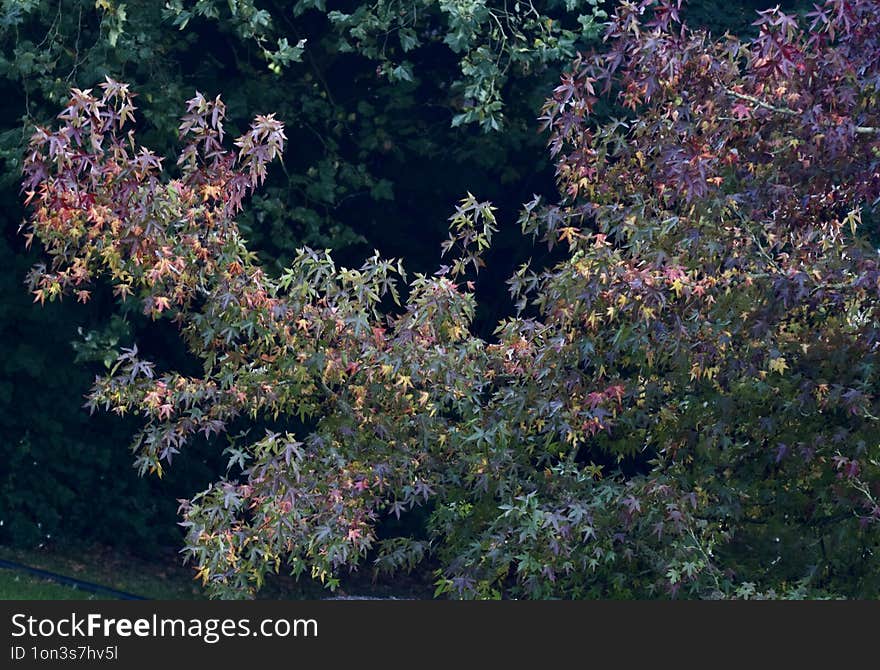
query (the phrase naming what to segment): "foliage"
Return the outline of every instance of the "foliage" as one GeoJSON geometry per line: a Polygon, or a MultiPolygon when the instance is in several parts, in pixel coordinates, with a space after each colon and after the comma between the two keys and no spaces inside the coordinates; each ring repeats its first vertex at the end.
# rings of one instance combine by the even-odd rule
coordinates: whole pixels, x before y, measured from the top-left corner
{"type": "Polygon", "coordinates": [[[227,475],[182,505],[188,555],[215,596],[247,595],[283,564],[336,585],[339,571],[370,557],[378,570],[408,570],[430,556],[438,560],[437,593],[460,597],[641,597],[666,594],[711,597],[802,597],[824,593],[876,598],[878,506],[877,349],[880,268],[866,228],[878,199],[880,38],[872,26],[877,0],[829,0],[802,23],[776,9],[760,14],[758,36],[749,43],[680,28],[677,2],[648,0],[620,5],[609,28],[607,53],[581,59],[544,107],[563,200],[553,207],[534,200],[523,210],[522,229],[564,249],[564,259],[547,269],[519,268],[509,285],[522,314],[499,323],[493,344],[470,333],[476,303],[470,279],[497,229],[493,207],[469,195],[455,211],[444,250],[450,261],[433,276],[415,274],[401,296],[402,264],[373,255],[357,269],[337,267],[328,253],[302,248],[279,278],[266,274],[244,243],[234,218],[284,146],[284,128],[272,115],[258,116],[230,153],[223,146],[224,104],[200,95],[190,100],[180,130],[185,143],[174,177],[125,129],[134,109],[127,87],[108,79],[98,96],[75,89],[57,130],[37,129],[27,158],[25,188],[33,211],[26,234],[41,240],[49,259],[30,274],[30,287],[39,302],[70,293],[87,302],[95,277],[109,281],[120,300],[136,300],[147,316],[177,323],[190,352],[204,364],[200,375],[160,369],[130,347],[94,386],[89,404],[121,414],[138,413],[145,423],[134,444],[140,471],[161,473],[191,438],[227,432],[240,417],[297,417],[300,427],[230,440],[227,475]],[[376,538],[377,523],[422,505],[430,508],[430,538],[376,538]],[[601,96],[631,111],[608,123],[592,114],[601,96]]]}
{"type": "Polygon", "coordinates": [[[753,37],[757,32],[753,24],[756,12],[775,6],[786,12],[802,14],[811,10],[814,3],[809,0],[782,0],[772,5],[761,0],[743,0],[739,2],[717,2],[713,0],[692,0],[684,3],[680,9],[681,17],[688,25],[706,29],[716,36],[723,36],[727,31],[735,35],[753,37]]]}
{"type": "Polygon", "coordinates": [[[180,468],[168,482],[132,477],[131,458],[125,447],[134,428],[131,423],[100,417],[90,419],[82,407],[85,395],[94,379],[94,371],[83,365],[74,365],[70,343],[77,340],[76,323],[84,320],[82,305],[56,304],[44,310],[34,310],[31,299],[22,291],[21,280],[31,261],[0,240],[0,259],[6,269],[0,277],[0,340],[5,343],[5,354],[0,361],[0,469],[0,538],[4,544],[53,545],[62,540],[88,538],[149,552],[157,545],[172,546],[180,542],[172,522],[176,509],[174,498],[188,493],[205,481],[209,469],[199,462],[201,455],[185,470],[180,468]]]}
{"type": "MultiPolygon", "coordinates": [[[[549,63],[562,62],[573,57],[577,42],[599,36],[600,28],[596,20],[608,16],[596,0],[554,0],[536,5],[530,1],[494,3],[486,0],[425,0],[411,4],[394,0],[380,0],[374,4],[356,4],[344,10],[327,10],[324,0],[299,0],[292,9],[295,17],[311,11],[323,13],[329,21],[337,50],[342,53],[355,52],[377,62],[376,73],[392,82],[412,82],[417,75],[411,53],[430,44],[443,44],[459,57],[460,78],[450,82],[450,90],[461,95],[461,111],[452,118],[452,124],[477,123],[485,130],[500,130],[503,122],[502,91],[510,71],[526,74],[549,63]]],[[[228,4],[219,0],[173,0],[166,4],[166,15],[183,29],[194,15],[217,19],[226,11],[239,27],[239,34],[264,44],[273,26],[272,14],[266,10],[257,10],[252,0],[243,0],[228,4]]],[[[264,50],[270,69],[277,73],[294,58],[282,59],[264,50]]],[[[306,41],[302,38],[297,44],[300,50],[306,41]]]]}
{"type": "Polygon", "coordinates": [[[136,84],[147,128],[145,138],[159,155],[172,154],[175,132],[165,110],[181,106],[195,83],[201,90],[226,92],[232,128],[245,127],[250,109],[272,110],[297,133],[291,138],[299,148],[283,176],[277,175],[248,209],[241,225],[267,261],[285,264],[300,243],[337,248],[413,237],[412,248],[424,247],[424,235],[412,233],[413,207],[444,207],[468,185],[514,183],[534,178],[542,163],[532,122],[545,89],[579,48],[595,40],[602,11],[592,2],[549,2],[545,8],[519,2],[509,13],[501,6],[380,3],[374,7],[352,3],[345,12],[325,10],[322,3],[298,3],[293,14],[287,2],[176,0],[164,3],[76,0],[62,12],[49,0],[2,4],[0,71],[16,102],[7,104],[9,128],[0,139],[0,152],[8,161],[6,177],[18,178],[25,126],[47,123],[72,86],[86,87],[108,75],[136,84]],[[450,127],[453,122],[480,125],[487,131],[505,124],[505,133],[480,134],[450,127]],[[433,169],[435,164],[460,166],[449,173],[433,169]],[[413,180],[413,164],[426,164],[413,180]],[[440,184],[445,198],[433,195],[440,184]]]}
{"type": "MultiPolygon", "coordinates": [[[[574,50],[534,52],[533,64],[507,67],[506,74],[493,73],[493,89],[504,103],[504,132],[482,132],[476,123],[452,127],[452,119],[465,110],[466,96],[452,83],[462,79],[461,58],[483,69],[491,64],[475,51],[499,45],[480,33],[488,24],[476,24],[467,50],[458,55],[434,36],[420,37],[448,21],[436,2],[413,25],[423,44],[406,52],[413,80],[390,79],[375,68],[401,65],[397,43],[383,54],[366,52],[386,39],[355,2],[330,8],[364,16],[370,35],[352,51],[342,45],[357,23],[348,18],[344,28],[328,21],[328,9],[302,7],[294,17],[288,2],[180,3],[149,0],[0,0],[0,190],[7,205],[2,214],[4,274],[0,286],[0,339],[10,354],[0,365],[0,406],[4,419],[0,457],[11,466],[0,470],[0,542],[37,543],[50,533],[53,539],[116,539],[144,547],[175,540],[174,506],[163,501],[201,488],[212,457],[204,452],[192,453],[193,473],[177,467],[174,487],[134,481],[122,446],[127,440],[129,425],[85,424],[81,404],[92,377],[133,338],[166,366],[191,362],[173,337],[125,307],[116,313],[111,296],[99,290],[89,305],[35,313],[21,294],[21,282],[34,257],[18,256],[23,243],[14,235],[23,214],[17,196],[22,157],[33,125],[48,125],[73,85],[84,89],[108,75],[133,83],[139,94],[139,139],[164,157],[176,152],[177,120],[167,110],[180,109],[194,88],[215,93],[222,90],[229,107],[227,126],[237,133],[246,127],[251,110],[274,111],[287,125],[295,151],[287,154],[285,162],[237,219],[252,249],[258,251],[269,273],[278,273],[302,244],[335,249],[337,257],[357,258],[373,247],[405,255],[411,268],[432,267],[448,204],[469,187],[514,207],[525,190],[552,188],[552,177],[533,123],[549,81],[554,81],[574,50]],[[74,364],[74,359],[91,363],[88,369],[74,364]]],[[[544,40],[576,34],[580,47],[596,30],[582,31],[575,17],[592,14],[591,4],[570,10],[552,3],[535,11],[554,20],[544,40]]],[[[395,40],[396,24],[387,36],[395,40]]]]}
{"type": "MultiPolygon", "coordinates": [[[[184,3],[194,12],[184,24],[174,3],[147,1],[44,0],[0,1],[0,86],[5,94],[0,109],[0,192],[4,197],[2,258],[6,269],[0,284],[0,336],[9,355],[0,366],[0,407],[3,411],[2,457],[11,467],[0,470],[0,540],[36,544],[46,536],[127,541],[144,547],[175,540],[174,505],[164,501],[201,488],[212,455],[191,449],[192,473],[177,467],[172,488],[133,480],[125,452],[129,424],[85,424],[81,403],[92,377],[134,339],[164,365],[191,363],[173,337],[125,306],[118,313],[108,292],[98,289],[88,305],[33,313],[19,287],[32,260],[18,255],[23,243],[14,235],[22,216],[17,196],[22,156],[33,125],[48,125],[72,86],[87,87],[109,75],[131,81],[139,92],[139,139],[164,157],[174,153],[178,127],[168,110],[180,108],[194,87],[215,92],[222,89],[229,108],[227,127],[240,133],[252,109],[275,111],[286,123],[297,151],[287,154],[283,171],[277,170],[237,219],[252,249],[259,251],[268,271],[277,274],[303,244],[336,249],[338,256],[356,258],[373,246],[407,256],[410,267],[431,266],[448,204],[468,187],[515,205],[524,189],[553,185],[533,122],[548,82],[554,80],[573,50],[528,68],[512,67],[495,85],[505,102],[505,132],[482,133],[475,124],[451,128],[452,118],[464,109],[464,96],[450,87],[461,75],[458,55],[432,38],[407,53],[414,79],[392,81],[375,71],[385,57],[341,50],[342,32],[328,21],[326,9],[310,9],[292,18],[289,3],[259,2],[262,13],[250,11],[254,3],[216,3],[216,14],[204,11],[210,3],[184,3]],[[284,53],[285,39],[288,50],[306,40],[303,54],[284,53]],[[88,369],[74,364],[74,359],[91,363],[88,369]]],[[[560,3],[549,8],[557,33],[566,12],[560,3]]],[[[582,34],[571,19],[565,29],[582,34]]],[[[431,28],[420,16],[419,30],[431,28]]],[[[384,38],[371,28],[374,43],[384,38]]],[[[484,42],[474,33],[474,49],[484,42]]]]}
{"type": "MultiPolygon", "coordinates": [[[[615,453],[639,450],[652,456],[647,482],[662,474],[674,489],[689,493],[704,537],[693,538],[692,574],[671,562],[668,581],[705,594],[707,586],[723,591],[731,576],[774,586],[803,578],[850,595],[876,595],[878,439],[877,410],[878,257],[869,215],[878,206],[878,121],[877,2],[832,1],[812,11],[803,23],[777,10],[760,12],[754,41],[709,40],[705,34],[678,29],[678,3],[650,2],[622,5],[609,32],[610,52],[583,60],[556,90],[545,110],[566,207],[547,210],[537,222],[548,240],[567,238],[572,255],[565,274],[558,269],[529,279],[538,286],[539,305],[570,326],[566,339],[582,349],[578,362],[596,375],[624,380],[629,408],[616,417],[607,446],[615,453]],[[597,96],[610,92],[632,113],[610,123],[594,125],[590,116],[597,96]],[[588,230],[565,225],[579,215],[590,221],[588,230]]],[[[657,534],[669,531],[669,517],[658,522],[657,534]]]]}

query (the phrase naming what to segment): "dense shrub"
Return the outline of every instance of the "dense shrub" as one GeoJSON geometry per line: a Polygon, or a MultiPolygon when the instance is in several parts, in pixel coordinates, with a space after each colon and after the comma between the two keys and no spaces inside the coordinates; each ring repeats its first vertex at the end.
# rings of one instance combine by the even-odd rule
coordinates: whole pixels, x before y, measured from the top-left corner
{"type": "MultiPolygon", "coordinates": [[[[290,3],[277,0],[243,1],[66,0],[60,13],[56,0],[0,0],[0,176],[3,276],[0,286],[0,341],[9,354],[0,365],[1,460],[15,465],[0,469],[0,542],[36,543],[50,535],[54,544],[83,539],[112,540],[145,548],[175,539],[175,498],[202,487],[217,455],[190,444],[188,460],[162,481],[133,479],[127,454],[120,448],[132,430],[122,422],[85,423],[81,398],[117,347],[135,342],[159,365],[180,370],[181,361],[191,363],[170,328],[137,316],[137,306],[114,307],[111,296],[99,289],[87,306],[70,305],[41,312],[32,310],[20,284],[36,253],[22,254],[22,239],[15,234],[24,212],[16,201],[23,154],[33,125],[48,125],[74,85],[84,89],[109,75],[126,80],[138,93],[138,138],[162,157],[177,154],[176,114],[194,88],[224,94],[230,132],[239,133],[254,110],[271,110],[285,122],[295,148],[236,219],[249,244],[273,275],[286,265],[301,245],[333,248],[336,261],[357,262],[374,247],[406,259],[408,269],[433,269],[449,205],[468,188],[498,205],[502,234],[495,238],[487,271],[481,275],[474,331],[486,337],[499,317],[510,313],[503,280],[529,247],[511,223],[524,193],[553,194],[552,167],[533,123],[542,102],[576,51],[598,42],[601,14],[615,3],[553,1],[525,3],[482,2],[372,3],[290,3]],[[122,508],[107,501],[126,499],[122,508]]],[[[753,9],[773,4],[767,0],[691,0],[687,18],[719,33],[748,31],[753,9]]]]}
{"type": "Polygon", "coordinates": [[[410,268],[432,267],[449,205],[468,187],[513,206],[528,189],[552,192],[552,175],[533,122],[547,88],[576,51],[598,36],[591,3],[532,3],[526,17],[497,2],[472,12],[472,3],[379,3],[298,3],[295,14],[289,1],[188,2],[66,0],[61,11],[56,0],[0,0],[0,194],[6,206],[0,216],[3,231],[0,340],[9,355],[0,365],[0,413],[4,414],[0,458],[12,467],[0,469],[0,540],[33,545],[51,535],[53,543],[89,538],[146,546],[177,542],[175,495],[187,495],[204,484],[209,454],[189,452],[196,471],[175,467],[173,485],[133,479],[124,445],[131,431],[123,424],[83,426],[82,397],[110,351],[107,343],[135,341],[153,356],[161,347],[161,365],[176,365],[184,349],[128,309],[118,310],[100,294],[86,305],[34,313],[20,286],[35,255],[24,256],[16,230],[24,214],[17,197],[22,155],[33,125],[48,125],[74,85],[85,89],[108,74],[129,82],[138,92],[138,138],[163,157],[176,154],[176,113],[195,89],[223,93],[229,108],[227,127],[241,131],[253,110],[272,110],[286,122],[296,148],[236,220],[270,272],[277,273],[302,244],[334,248],[336,258],[359,258],[374,246],[406,257],[410,268]],[[127,505],[94,504],[96,491],[106,479],[114,482],[106,500],[127,499],[127,505]],[[92,357],[88,367],[75,363],[70,341],[92,357]],[[120,339],[117,318],[121,313],[130,332],[120,339]],[[499,18],[509,40],[494,32],[499,18]],[[93,461],[107,466],[99,473],[86,465],[93,461]],[[295,46],[307,38],[305,53],[295,46]]]}
{"type": "Polygon", "coordinates": [[[876,366],[880,277],[877,251],[868,243],[878,194],[880,39],[872,21],[880,9],[877,0],[830,0],[801,23],[778,10],[761,13],[755,40],[715,39],[680,26],[677,2],[621,3],[608,31],[609,51],[579,61],[544,108],[562,200],[555,206],[532,200],[521,215],[523,231],[562,248],[562,260],[548,268],[522,267],[509,281],[520,315],[500,322],[491,343],[470,332],[476,304],[471,280],[496,229],[493,207],[469,195],[452,214],[446,264],[434,276],[415,275],[407,284],[401,263],[373,256],[357,269],[337,267],[328,253],[302,248],[279,278],[266,274],[244,243],[234,219],[284,147],[284,128],[272,115],[259,116],[230,153],[223,145],[224,104],[199,95],[191,100],[179,130],[186,143],[175,169],[168,170],[126,130],[135,108],[126,86],[108,79],[97,96],[75,89],[57,131],[37,129],[27,160],[25,189],[32,211],[26,234],[44,245],[48,260],[30,274],[30,287],[39,303],[67,293],[86,303],[94,279],[109,282],[119,300],[136,300],[147,316],[177,323],[190,353],[204,364],[200,375],[158,368],[132,346],[94,386],[90,404],[119,414],[138,413],[145,423],[134,444],[140,471],[160,474],[193,437],[224,434],[243,420],[291,419],[288,430],[230,439],[227,475],[182,506],[189,558],[217,596],[247,595],[281,565],[335,584],[339,571],[368,557],[379,571],[409,570],[430,556],[439,561],[436,592],[456,597],[569,597],[877,595],[878,446],[876,366]],[[375,538],[377,522],[417,506],[430,507],[429,538],[375,538]],[[620,119],[607,123],[592,113],[600,98],[620,108],[620,119]]]}

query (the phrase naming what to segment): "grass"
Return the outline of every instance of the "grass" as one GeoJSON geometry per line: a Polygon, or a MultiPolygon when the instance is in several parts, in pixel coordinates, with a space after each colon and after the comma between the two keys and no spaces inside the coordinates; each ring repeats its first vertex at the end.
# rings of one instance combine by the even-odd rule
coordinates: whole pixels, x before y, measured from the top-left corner
{"type": "MultiPolygon", "coordinates": [[[[193,569],[180,564],[179,556],[173,552],[166,557],[148,560],[102,546],[90,546],[73,549],[47,548],[29,550],[0,546],[0,558],[151,599],[168,600],[194,600],[207,598],[207,593],[193,577],[193,569]]],[[[432,585],[416,577],[402,577],[390,582],[373,583],[369,569],[366,565],[364,570],[344,578],[335,595],[315,581],[303,579],[298,582],[284,575],[267,577],[267,583],[257,596],[261,599],[292,600],[317,599],[350,595],[386,598],[395,597],[430,599],[432,592],[432,585]]],[[[0,568],[0,600],[91,599],[107,599],[108,594],[95,594],[35,577],[19,571],[0,568]]]]}
{"type": "MultiPolygon", "coordinates": [[[[7,547],[0,547],[0,558],[148,598],[166,600],[182,600],[205,599],[207,595],[197,582],[192,579],[192,573],[188,568],[178,565],[175,558],[170,560],[146,560],[126,554],[121,554],[102,547],[87,547],[75,552],[15,549],[7,547]]],[[[52,598],[71,599],[62,595],[72,591],[74,597],[85,597],[104,598],[109,596],[89,593],[27,575],[18,571],[0,569],[0,599],[47,599],[52,598]],[[39,593],[54,594],[42,597],[39,593]]]]}
{"type": "Polygon", "coordinates": [[[0,569],[0,600],[93,600],[99,597],[95,594],[27,575],[20,572],[8,569],[0,569]]]}

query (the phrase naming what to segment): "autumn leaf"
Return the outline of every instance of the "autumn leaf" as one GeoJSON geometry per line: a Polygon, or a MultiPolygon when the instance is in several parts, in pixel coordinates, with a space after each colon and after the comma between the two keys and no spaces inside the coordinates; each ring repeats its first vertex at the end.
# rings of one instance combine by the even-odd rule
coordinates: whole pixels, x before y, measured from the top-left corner
{"type": "Polygon", "coordinates": [[[769,367],[770,371],[776,372],[783,375],[788,368],[787,362],[785,358],[780,356],[780,357],[771,358],[769,363],[769,367]]]}

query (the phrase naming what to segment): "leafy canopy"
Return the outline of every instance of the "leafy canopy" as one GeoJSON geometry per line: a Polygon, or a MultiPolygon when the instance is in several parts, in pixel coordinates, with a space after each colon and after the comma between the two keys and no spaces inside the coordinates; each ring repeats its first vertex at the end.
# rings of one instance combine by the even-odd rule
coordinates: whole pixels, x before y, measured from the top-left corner
{"type": "Polygon", "coordinates": [[[760,13],[755,40],[720,39],[681,26],[678,1],[622,2],[609,25],[606,53],[580,58],[543,109],[561,193],[556,206],[534,200],[522,211],[522,230],[564,250],[562,260],[548,268],[520,267],[509,283],[521,314],[499,323],[492,343],[469,332],[476,305],[470,280],[496,230],[493,207],[469,195],[455,210],[444,250],[450,260],[435,275],[406,278],[400,263],[373,256],[356,269],[337,267],[329,254],[303,248],[278,279],[265,273],[243,242],[234,218],[284,147],[284,127],[271,115],[258,117],[230,152],[223,143],[224,103],[197,95],[179,126],[185,145],[175,169],[169,171],[126,129],[135,109],[127,86],[108,80],[97,95],[75,89],[57,130],[37,129],[28,154],[24,187],[32,209],[26,234],[41,241],[48,259],[30,274],[30,287],[39,302],[69,293],[86,302],[94,279],[110,282],[119,300],[137,300],[147,315],[176,322],[190,352],[204,364],[201,375],[158,369],[132,347],[95,384],[89,403],[120,414],[138,413],[145,423],[134,444],[140,471],[160,473],[193,436],[226,433],[243,418],[290,419],[288,429],[230,439],[228,473],[182,506],[188,553],[201,577],[217,596],[247,595],[283,564],[334,585],[340,570],[369,558],[377,570],[410,570],[429,556],[438,561],[436,593],[460,597],[640,597],[673,593],[705,598],[831,595],[875,597],[880,590],[873,558],[878,542],[878,253],[871,243],[879,193],[880,39],[872,20],[880,11],[878,0],[829,0],[801,21],[778,10],[760,13]],[[430,509],[429,537],[376,538],[377,523],[420,505],[430,509]],[[601,100],[618,107],[620,118],[605,122],[594,111],[601,100]]]}

